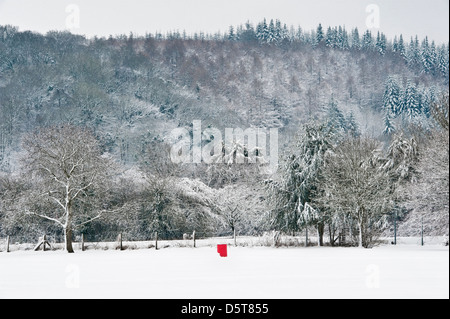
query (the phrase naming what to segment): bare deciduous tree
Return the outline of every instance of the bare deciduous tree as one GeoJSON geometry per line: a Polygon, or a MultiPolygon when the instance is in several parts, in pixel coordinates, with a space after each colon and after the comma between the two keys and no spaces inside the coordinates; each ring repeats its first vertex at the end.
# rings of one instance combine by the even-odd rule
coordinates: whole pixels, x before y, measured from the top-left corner
{"type": "Polygon", "coordinates": [[[41,217],[54,222],[63,228],[65,240],[65,248],[69,253],[73,253],[72,240],[74,229],[100,218],[107,208],[106,204],[102,205],[100,200],[95,206],[94,211],[84,212],[77,207],[84,200],[98,200],[102,197],[93,195],[107,186],[107,178],[112,172],[112,162],[107,157],[101,154],[97,140],[92,134],[81,128],[69,125],[61,127],[52,127],[40,130],[25,137],[23,145],[27,155],[23,160],[25,172],[34,184],[28,207],[26,207],[27,213],[41,217]],[[54,205],[50,206],[53,211],[32,211],[33,200],[40,202],[48,201],[54,205]]]}
{"type": "Polygon", "coordinates": [[[326,207],[336,215],[344,216],[344,220],[350,220],[356,222],[358,231],[358,247],[369,247],[376,236],[383,228],[386,215],[391,209],[393,202],[393,192],[391,180],[389,173],[384,167],[385,162],[380,155],[380,146],[377,141],[366,138],[353,138],[345,141],[325,158],[324,175],[324,192],[319,200],[322,206],[326,207]]]}

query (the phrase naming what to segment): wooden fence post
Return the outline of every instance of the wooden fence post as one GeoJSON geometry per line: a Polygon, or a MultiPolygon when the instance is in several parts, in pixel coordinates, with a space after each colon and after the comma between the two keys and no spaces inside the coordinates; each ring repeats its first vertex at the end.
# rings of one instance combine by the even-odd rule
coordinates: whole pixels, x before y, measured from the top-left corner
{"type": "Polygon", "coordinates": [[[193,234],[193,247],[196,248],[196,233],[194,229],[193,234]]]}
{"type": "Polygon", "coordinates": [[[82,233],[81,238],[81,250],[84,251],[85,251],[84,235],[84,234],[85,233],[82,233]]]}
{"type": "Polygon", "coordinates": [[[122,241],[122,233],[119,233],[119,238],[118,236],[119,244],[119,249],[122,250],[123,250],[122,241]]]}
{"type": "Polygon", "coordinates": [[[308,227],[306,227],[305,243],[305,247],[308,247],[308,227]]]}
{"type": "Polygon", "coordinates": [[[155,250],[158,250],[158,234],[159,233],[155,232],[155,250]]]}
{"type": "Polygon", "coordinates": [[[236,236],[236,229],[234,229],[233,237],[234,243],[234,247],[238,246],[237,245],[236,236]]]}
{"type": "Polygon", "coordinates": [[[10,240],[10,236],[8,234],[6,242],[6,252],[9,253],[10,252],[9,247],[10,240]]]}
{"type": "Polygon", "coordinates": [[[34,251],[38,251],[39,250],[41,245],[43,246],[43,251],[46,251],[46,245],[48,245],[50,249],[52,248],[50,244],[47,240],[47,237],[45,233],[42,240],[42,241],[39,242],[34,249],[34,251]]]}

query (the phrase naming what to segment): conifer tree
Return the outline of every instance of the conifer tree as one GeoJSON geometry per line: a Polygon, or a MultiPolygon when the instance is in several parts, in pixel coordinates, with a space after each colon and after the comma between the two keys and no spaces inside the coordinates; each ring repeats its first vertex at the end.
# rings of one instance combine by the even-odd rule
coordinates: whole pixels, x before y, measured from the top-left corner
{"type": "Polygon", "coordinates": [[[334,47],[335,42],[335,38],[334,31],[331,27],[328,27],[327,30],[325,38],[325,45],[328,47],[334,47]]]}
{"type": "Polygon", "coordinates": [[[404,42],[403,36],[404,35],[400,34],[398,44],[398,50],[397,50],[400,54],[405,60],[406,62],[407,58],[406,49],[404,42]]]}
{"type": "Polygon", "coordinates": [[[445,77],[448,81],[449,75],[449,51],[448,46],[443,45],[439,48],[438,53],[438,64],[437,68],[441,75],[445,77]]]}
{"type": "Polygon", "coordinates": [[[384,122],[384,128],[383,133],[387,135],[392,135],[396,130],[392,120],[391,112],[388,110],[385,111],[384,122]]]}
{"type": "Polygon", "coordinates": [[[408,51],[408,58],[407,58],[409,66],[414,69],[419,69],[421,66],[421,54],[420,50],[418,37],[416,35],[415,39],[411,38],[408,51]]]}
{"type": "Polygon", "coordinates": [[[322,25],[319,22],[319,24],[316,31],[316,44],[321,44],[324,39],[324,33],[322,25]]]}
{"type": "Polygon", "coordinates": [[[368,30],[364,33],[362,41],[362,48],[366,50],[372,50],[373,46],[373,40],[371,32],[368,30]]]}
{"type": "Polygon", "coordinates": [[[361,47],[361,41],[358,29],[356,28],[352,30],[352,40],[351,47],[354,49],[359,50],[361,47]]]}
{"type": "Polygon", "coordinates": [[[416,86],[410,81],[408,81],[407,84],[404,95],[404,112],[406,112],[410,119],[411,119],[420,114],[421,112],[419,98],[416,86]]]}
{"type": "Polygon", "coordinates": [[[397,82],[394,77],[389,77],[386,83],[385,90],[383,97],[383,106],[386,112],[389,112],[393,114],[397,115],[402,112],[401,111],[400,106],[401,108],[401,93],[399,84],[397,82]]]}
{"type": "Polygon", "coordinates": [[[321,174],[325,153],[333,147],[335,135],[332,128],[325,123],[313,124],[306,125],[303,133],[282,166],[281,173],[281,180],[272,182],[268,185],[274,208],[271,213],[271,222],[273,227],[286,233],[298,231],[305,227],[313,225],[317,227],[320,245],[323,245],[323,241],[324,227],[327,216],[326,211],[321,209],[321,205],[312,205],[314,198],[313,193],[320,193],[321,174]]]}

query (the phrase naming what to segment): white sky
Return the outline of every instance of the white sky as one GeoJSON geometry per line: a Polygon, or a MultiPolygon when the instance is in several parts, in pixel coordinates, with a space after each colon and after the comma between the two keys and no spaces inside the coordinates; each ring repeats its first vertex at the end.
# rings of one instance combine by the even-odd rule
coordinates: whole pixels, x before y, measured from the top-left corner
{"type": "Polygon", "coordinates": [[[315,29],[319,22],[326,26],[344,25],[349,29],[357,26],[361,31],[368,28],[366,22],[371,13],[366,12],[367,6],[375,3],[379,8],[379,30],[386,33],[389,38],[402,33],[407,39],[416,33],[421,39],[426,35],[440,43],[449,41],[449,0],[268,0],[0,0],[0,25],[11,24],[19,27],[21,31],[30,30],[44,33],[50,30],[68,30],[89,36],[104,36],[134,33],[142,36],[147,32],[178,30],[185,30],[189,33],[203,31],[213,33],[220,30],[225,32],[230,25],[242,24],[249,20],[255,23],[261,21],[264,17],[278,19],[289,25],[301,25],[304,30],[315,29]],[[70,4],[75,4],[79,10],[79,28],[72,28],[77,22],[73,18],[74,11],[65,12],[70,4]]]}

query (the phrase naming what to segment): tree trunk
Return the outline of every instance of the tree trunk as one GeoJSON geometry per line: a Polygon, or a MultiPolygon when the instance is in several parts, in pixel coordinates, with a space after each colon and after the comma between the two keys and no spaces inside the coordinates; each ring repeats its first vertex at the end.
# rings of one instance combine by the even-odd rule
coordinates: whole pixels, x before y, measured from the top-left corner
{"type": "Polygon", "coordinates": [[[363,228],[361,220],[359,223],[358,221],[359,231],[359,241],[358,246],[359,248],[363,248],[363,228]]]}
{"type": "Polygon", "coordinates": [[[70,227],[66,227],[64,228],[65,244],[65,248],[68,253],[74,253],[73,247],[72,244],[72,230],[70,227]]]}
{"type": "Polygon", "coordinates": [[[66,198],[67,212],[66,210],[67,215],[66,219],[66,223],[64,227],[65,244],[65,248],[68,253],[74,253],[72,242],[73,231],[72,228],[72,211],[71,206],[72,206],[69,200],[67,199],[66,198]]]}
{"type": "Polygon", "coordinates": [[[305,238],[305,247],[308,247],[308,227],[306,227],[305,238]]]}
{"type": "Polygon", "coordinates": [[[324,246],[323,239],[324,234],[324,230],[325,226],[324,223],[319,223],[318,226],[318,235],[319,237],[318,242],[319,240],[318,245],[320,246],[324,246]]]}

